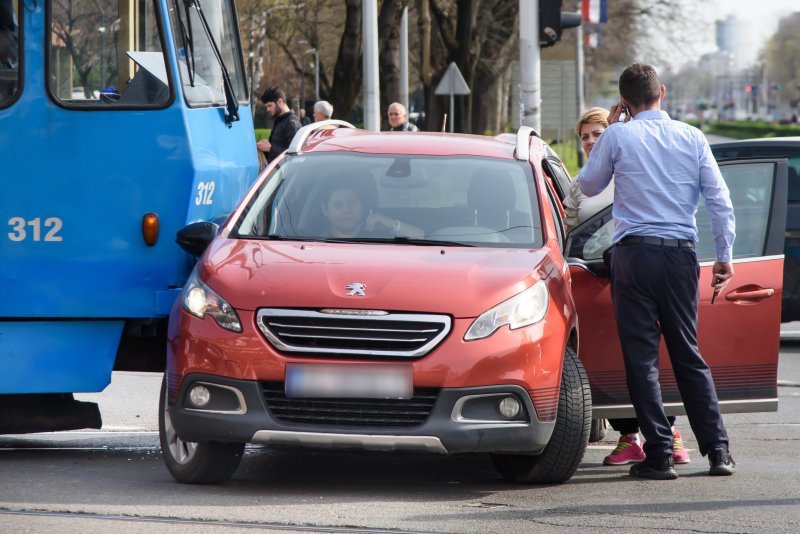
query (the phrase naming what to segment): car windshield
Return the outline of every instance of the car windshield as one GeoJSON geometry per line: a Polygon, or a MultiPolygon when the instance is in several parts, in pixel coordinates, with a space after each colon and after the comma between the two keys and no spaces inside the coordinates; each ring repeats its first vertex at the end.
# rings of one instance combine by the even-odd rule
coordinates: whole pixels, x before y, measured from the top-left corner
{"type": "Polygon", "coordinates": [[[416,244],[449,244],[466,246],[537,247],[542,245],[541,223],[530,165],[517,161],[465,156],[371,155],[349,153],[314,153],[287,156],[263,183],[257,193],[244,209],[234,228],[233,236],[270,239],[364,242],[402,242],[416,244]]]}

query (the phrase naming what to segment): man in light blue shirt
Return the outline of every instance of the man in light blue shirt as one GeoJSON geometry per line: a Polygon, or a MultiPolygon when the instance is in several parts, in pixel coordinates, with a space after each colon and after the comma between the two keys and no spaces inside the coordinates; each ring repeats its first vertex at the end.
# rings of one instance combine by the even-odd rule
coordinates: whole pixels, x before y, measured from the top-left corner
{"type": "Polygon", "coordinates": [[[610,110],[609,126],[596,143],[587,162],[577,178],[581,192],[591,197],[603,191],[613,176],[615,183],[613,212],[615,231],[610,273],[612,297],[625,364],[629,392],[646,442],[644,448],[647,459],[631,467],[631,476],[661,480],[677,478],[672,457],[672,433],[663,408],[658,373],[659,342],[663,334],[682,399],[702,455],[708,455],[711,475],[732,475],[736,466],[728,450],[728,437],[720,413],[719,404],[710,370],[698,351],[696,327],[697,323],[699,266],[694,248],[698,240],[695,218],[699,197],[702,193],[712,222],[717,258],[713,268],[715,294],[722,290],[733,275],[731,252],[735,235],[733,209],[727,188],[703,134],[695,128],[673,120],[659,107],[666,91],[652,65],[633,64],[624,70],[619,81],[621,101],[610,110]],[[623,111],[626,116],[625,122],[618,122],[623,111]]]}

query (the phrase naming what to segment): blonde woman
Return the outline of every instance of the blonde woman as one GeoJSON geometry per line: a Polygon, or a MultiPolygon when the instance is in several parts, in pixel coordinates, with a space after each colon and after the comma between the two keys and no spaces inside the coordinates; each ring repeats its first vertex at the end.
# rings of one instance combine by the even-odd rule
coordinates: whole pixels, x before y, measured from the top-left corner
{"type": "MultiPolygon", "coordinates": [[[[578,187],[577,180],[572,180],[569,194],[564,200],[563,206],[566,214],[566,224],[569,228],[573,228],[612,203],[614,194],[614,184],[613,179],[603,192],[596,196],[590,197],[583,195],[578,187]]],[[[595,143],[608,126],[609,111],[599,107],[593,107],[582,114],[577,123],[575,129],[576,134],[580,140],[582,149],[588,158],[595,143]]]]}

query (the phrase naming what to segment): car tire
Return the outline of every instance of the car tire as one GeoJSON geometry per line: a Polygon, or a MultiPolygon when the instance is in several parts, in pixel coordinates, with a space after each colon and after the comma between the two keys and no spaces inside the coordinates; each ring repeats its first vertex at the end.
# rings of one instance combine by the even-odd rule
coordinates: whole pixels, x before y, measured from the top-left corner
{"type": "Polygon", "coordinates": [[[540,455],[502,454],[493,454],[492,459],[496,470],[508,481],[519,483],[548,484],[560,484],[570,479],[577,469],[584,455],[588,442],[591,420],[591,394],[588,379],[582,364],[573,349],[567,348],[565,352],[556,423],[550,441],[540,455]]]}
{"type": "Polygon", "coordinates": [[[589,442],[592,443],[598,442],[602,440],[606,437],[608,428],[608,423],[607,419],[592,419],[589,437],[589,442]]]}
{"type": "Polygon", "coordinates": [[[166,380],[166,375],[161,386],[159,409],[159,435],[163,459],[169,472],[176,481],[189,484],[214,484],[221,483],[229,479],[237,469],[242,459],[245,443],[197,442],[188,442],[179,437],[171,423],[171,419],[167,409],[166,380]]]}

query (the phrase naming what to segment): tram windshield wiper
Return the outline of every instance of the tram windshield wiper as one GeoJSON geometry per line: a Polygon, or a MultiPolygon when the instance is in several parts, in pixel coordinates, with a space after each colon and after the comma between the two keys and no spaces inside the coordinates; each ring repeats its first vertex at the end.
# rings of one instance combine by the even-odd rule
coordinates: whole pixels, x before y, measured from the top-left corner
{"type": "Polygon", "coordinates": [[[181,12],[179,4],[179,0],[175,0],[176,18],[178,22],[178,27],[183,44],[188,78],[190,86],[194,87],[195,83],[194,77],[195,75],[195,63],[193,41],[191,22],[188,12],[185,12],[186,16],[186,20],[181,16],[181,12]]]}
{"type": "Polygon", "coordinates": [[[230,76],[223,59],[217,43],[212,34],[207,20],[198,0],[185,0],[187,9],[193,6],[196,11],[204,31],[212,49],[213,54],[219,65],[222,73],[224,90],[226,102],[225,122],[230,127],[232,122],[240,120],[238,112],[238,101],[235,94],[230,76]]]}

